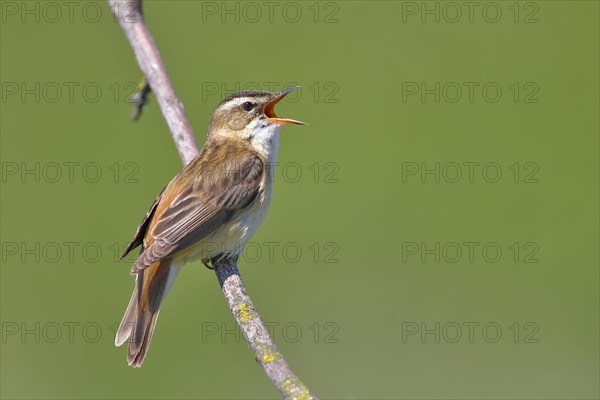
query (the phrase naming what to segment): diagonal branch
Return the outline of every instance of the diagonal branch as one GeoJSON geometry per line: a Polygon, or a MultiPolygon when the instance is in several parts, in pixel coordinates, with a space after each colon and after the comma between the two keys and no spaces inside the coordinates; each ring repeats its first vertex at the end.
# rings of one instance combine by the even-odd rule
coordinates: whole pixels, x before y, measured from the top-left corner
{"type": "Polygon", "coordinates": [[[293,372],[277,348],[247,292],[239,274],[236,258],[226,258],[215,263],[215,271],[223,292],[231,311],[243,334],[254,353],[256,361],[262,366],[265,372],[272,382],[283,395],[285,399],[301,399],[305,400],[318,398],[302,382],[293,372]]]}
{"type": "Polygon", "coordinates": [[[125,33],[134,51],[138,63],[154,93],[163,115],[166,121],[182,161],[186,166],[195,156],[199,150],[197,142],[190,124],[185,114],[183,105],[176,95],[157,47],[144,21],[141,6],[141,0],[109,0],[112,13],[119,22],[125,33]]]}
{"type": "MultiPolygon", "coordinates": [[[[140,0],[109,0],[113,15],[117,18],[135,53],[139,65],[145,75],[166,120],[183,163],[188,164],[200,150],[182,104],[176,95],[155,43],[144,22],[140,0]]],[[[257,361],[262,367],[269,378],[286,399],[318,399],[292,371],[275,344],[250,298],[241,279],[235,258],[226,258],[216,262],[213,266],[226,300],[233,315],[254,354],[257,361]]]]}

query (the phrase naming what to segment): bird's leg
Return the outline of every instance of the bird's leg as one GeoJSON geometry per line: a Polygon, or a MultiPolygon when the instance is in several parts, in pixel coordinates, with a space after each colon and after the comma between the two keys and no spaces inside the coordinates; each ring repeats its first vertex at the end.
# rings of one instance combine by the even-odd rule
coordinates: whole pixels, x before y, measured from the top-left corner
{"type": "MultiPolygon", "coordinates": [[[[206,267],[211,270],[214,270],[214,265],[218,262],[229,256],[230,254],[225,252],[218,255],[210,259],[203,259],[202,262],[205,266],[206,267]],[[210,266],[209,264],[210,261],[210,266]]],[[[234,258],[237,263],[239,256],[239,255],[235,255],[234,258]]]]}
{"type": "Polygon", "coordinates": [[[202,259],[202,262],[204,266],[210,270],[214,270],[214,266],[210,265],[212,264],[212,261],[209,259],[202,259]]]}

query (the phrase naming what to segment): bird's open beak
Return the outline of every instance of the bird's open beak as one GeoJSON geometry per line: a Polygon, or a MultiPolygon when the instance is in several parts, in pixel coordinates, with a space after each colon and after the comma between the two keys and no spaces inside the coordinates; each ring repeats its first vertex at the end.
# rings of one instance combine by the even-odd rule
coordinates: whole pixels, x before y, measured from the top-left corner
{"type": "Polygon", "coordinates": [[[270,121],[282,124],[288,123],[291,124],[306,125],[303,122],[291,119],[283,118],[278,117],[275,113],[274,110],[275,105],[282,99],[290,92],[296,89],[301,87],[299,86],[293,86],[278,93],[274,99],[271,102],[267,103],[264,109],[264,114],[270,121]]]}

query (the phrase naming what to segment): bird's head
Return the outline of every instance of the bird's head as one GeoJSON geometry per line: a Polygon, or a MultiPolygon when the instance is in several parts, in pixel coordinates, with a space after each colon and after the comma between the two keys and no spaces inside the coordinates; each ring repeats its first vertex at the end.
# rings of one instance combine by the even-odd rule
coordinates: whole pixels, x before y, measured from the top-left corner
{"type": "Polygon", "coordinates": [[[278,117],[275,113],[274,108],[277,103],[293,90],[300,87],[295,86],[276,93],[265,91],[244,91],[233,94],[225,98],[218,106],[212,115],[209,130],[209,136],[218,136],[246,141],[254,145],[262,145],[266,142],[270,142],[279,132],[281,126],[285,124],[295,124],[304,125],[304,123],[296,120],[278,117]]]}

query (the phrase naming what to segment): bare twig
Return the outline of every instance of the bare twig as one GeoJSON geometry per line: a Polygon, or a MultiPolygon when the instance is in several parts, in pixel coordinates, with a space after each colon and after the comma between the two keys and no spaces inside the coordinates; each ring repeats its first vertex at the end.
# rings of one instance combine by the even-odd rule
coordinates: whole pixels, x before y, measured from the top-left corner
{"type": "Polygon", "coordinates": [[[108,0],[113,14],[123,29],[133,49],[139,65],[152,89],[170,130],[183,163],[187,165],[199,151],[197,142],[190,124],[185,114],[184,107],[176,95],[157,47],[144,21],[141,5],[141,0],[108,0]]]}
{"type": "MultiPolygon", "coordinates": [[[[198,152],[198,145],[181,103],[177,97],[155,44],[144,22],[141,6],[141,0],[109,0],[113,14],[118,19],[134,51],[139,64],[146,77],[167,122],[183,163],[188,164],[198,152]]],[[[238,270],[236,258],[224,258],[213,265],[216,274],[230,310],[254,353],[256,360],[263,368],[269,378],[286,399],[317,399],[292,371],[276,346],[246,290],[238,270]]]]}

